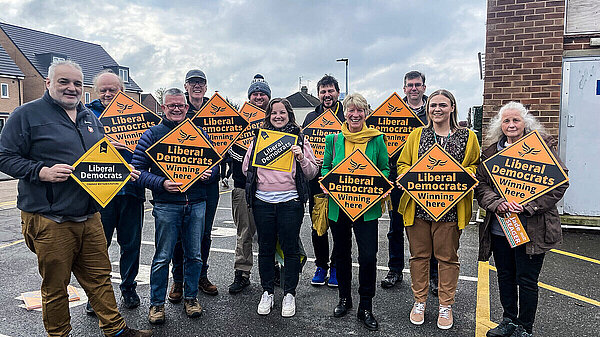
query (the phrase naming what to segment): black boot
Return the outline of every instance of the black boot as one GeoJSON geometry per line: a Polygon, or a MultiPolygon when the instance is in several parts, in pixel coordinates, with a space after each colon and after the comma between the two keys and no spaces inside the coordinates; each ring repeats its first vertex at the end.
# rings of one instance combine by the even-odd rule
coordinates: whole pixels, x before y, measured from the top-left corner
{"type": "Polygon", "coordinates": [[[234,294],[238,293],[240,292],[250,284],[249,277],[247,277],[243,275],[243,271],[239,270],[236,270],[234,279],[233,283],[229,286],[229,293],[234,294]]]}
{"type": "Polygon", "coordinates": [[[375,331],[378,330],[378,323],[373,314],[371,310],[362,309],[358,309],[357,316],[358,320],[362,321],[366,328],[371,331],[375,331]]]}
{"type": "Polygon", "coordinates": [[[505,317],[502,321],[496,328],[489,330],[486,334],[487,337],[510,337],[513,333],[517,327],[510,318],[505,317]]]}
{"type": "Polygon", "coordinates": [[[352,308],[352,302],[351,298],[340,298],[338,305],[334,308],[334,317],[338,317],[337,318],[345,316],[347,314],[348,310],[352,308]]]}

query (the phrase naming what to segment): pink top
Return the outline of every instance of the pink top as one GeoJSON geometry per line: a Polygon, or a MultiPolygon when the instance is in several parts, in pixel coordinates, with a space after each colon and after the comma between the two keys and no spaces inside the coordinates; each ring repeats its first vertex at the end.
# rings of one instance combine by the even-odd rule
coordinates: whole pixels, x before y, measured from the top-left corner
{"type": "MultiPolygon", "coordinates": [[[[295,180],[296,164],[298,162],[307,180],[313,179],[318,174],[318,168],[314,154],[309,142],[305,136],[303,147],[303,151],[304,157],[302,161],[294,160],[292,164],[292,172],[286,172],[267,169],[258,167],[257,172],[257,190],[263,191],[276,192],[289,191],[296,190],[295,180]]],[[[242,169],[245,176],[249,166],[251,152],[254,146],[252,141],[245,155],[242,169]]]]}

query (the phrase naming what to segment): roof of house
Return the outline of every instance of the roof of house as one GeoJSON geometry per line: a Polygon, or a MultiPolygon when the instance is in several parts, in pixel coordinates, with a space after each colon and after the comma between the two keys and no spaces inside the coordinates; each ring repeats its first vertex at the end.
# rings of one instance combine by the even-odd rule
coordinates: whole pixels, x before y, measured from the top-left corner
{"type": "Polygon", "coordinates": [[[24,78],[24,75],[17,65],[14,62],[7,53],[4,48],[0,44],[0,75],[19,76],[24,78]]]}
{"type": "MultiPolygon", "coordinates": [[[[85,85],[92,85],[93,77],[107,67],[119,67],[119,65],[100,45],[57,35],[0,22],[0,27],[23,54],[43,77],[47,77],[48,67],[50,62],[45,59],[43,55],[54,54],[63,55],[77,63],[82,67],[85,85]]],[[[137,91],[143,91],[129,76],[129,80],[126,84],[126,90],[137,91]]]]}
{"type": "Polygon", "coordinates": [[[293,108],[313,108],[319,105],[320,103],[319,99],[309,94],[300,91],[286,97],[286,98],[291,104],[293,108]]]}

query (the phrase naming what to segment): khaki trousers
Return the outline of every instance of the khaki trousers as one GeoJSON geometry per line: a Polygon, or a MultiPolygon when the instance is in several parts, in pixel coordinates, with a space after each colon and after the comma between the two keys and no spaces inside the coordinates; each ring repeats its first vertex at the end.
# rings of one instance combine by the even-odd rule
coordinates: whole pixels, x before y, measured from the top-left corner
{"type": "Polygon", "coordinates": [[[439,281],[438,285],[439,303],[443,305],[450,305],[454,303],[455,299],[455,295],[459,274],[458,249],[461,232],[455,222],[441,222],[425,221],[416,217],[413,225],[406,227],[410,250],[410,269],[414,299],[418,302],[426,302],[429,285],[429,264],[433,249],[435,257],[438,261],[438,267],[439,281]]]}
{"type": "Polygon", "coordinates": [[[113,336],[125,327],[125,322],[117,308],[110,277],[111,267],[107,250],[107,245],[99,213],[95,213],[92,217],[83,222],[71,222],[57,223],[40,215],[21,211],[22,223],[22,230],[27,246],[38,256],[38,267],[42,280],[41,288],[43,320],[48,336],[67,336],[71,330],[67,288],[72,272],[88,296],[91,305],[99,319],[99,326],[107,336],[113,336]]]}
{"type": "Polygon", "coordinates": [[[253,237],[256,232],[256,228],[253,215],[246,202],[245,190],[240,188],[234,188],[232,191],[232,213],[235,224],[237,228],[237,240],[234,261],[234,269],[242,271],[245,276],[249,276],[253,263],[252,245],[253,237]]]}

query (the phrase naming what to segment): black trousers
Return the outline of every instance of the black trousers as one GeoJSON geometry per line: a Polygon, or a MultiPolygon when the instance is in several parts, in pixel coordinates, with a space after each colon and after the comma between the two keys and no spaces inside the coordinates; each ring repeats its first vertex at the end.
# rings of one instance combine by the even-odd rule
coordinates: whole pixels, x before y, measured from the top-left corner
{"type": "Polygon", "coordinates": [[[300,260],[299,235],[304,215],[304,205],[298,200],[291,200],[286,202],[276,203],[267,203],[262,201],[257,198],[254,198],[252,210],[256,225],[258,237],[259,249],[258,262],[262,288],[270,294],[274,293],[274,277],[275,277],[273,265],[276,249],[276,244],[278,240],[284,255],[283,282],[284,294],[289,294],[296,295],[296,290],[299,278],[300,266],[300,260]]]}
{"type": "Polygon", "coordinates": [[[545,254],[531,255],[526,254],[524,244],[511,249],[507,240],[504,236],[492,235],[492,243],[491,247],[498,275],[498,280],[500,296],[500,300],[504,311],[503,316],[511,319],[524,327],[527,332],[531,333],[534,321],[538,300],[538,279],[542,267],[545,254]]]}
{"type": "Polygon", "coordinates": [[[359,277],[359,290],[360,300],[359,309],[363,309],[372,310],[372,299],[375,295],[376,271],[378,244],[378,219],[365,222],[362,217],[353,223],[344,212],[340,210],[338,221],[330,221],[334,244],[337,250],[336,259],[336,265],[339,295],[340,298],[351,298],[352,260],[352,231],[353,229],[358,249],[359,277]]]}
{"type": "MultiPolygon", "coordinates": [[[[311,233],[311,237],[314,250],[315,258],[315,265],[324,269],[328,270],[329,266],[329,262],[331,262],[331,267],[335,267],[335,262],[336,248],[334,244],[331,254],[331,259],[329,253],[329,239],[328,232],[326,232],[321,236],[318,235],[316,230],[313,228],[311,233]]],[[[318,193],[322,193],[318,184],[315,179],[314,179],[309,182],[311,191],[311,195],[309,199],[309,214],[311,214],[314,207],[314,200],[313,196],[318,193]]]]}

